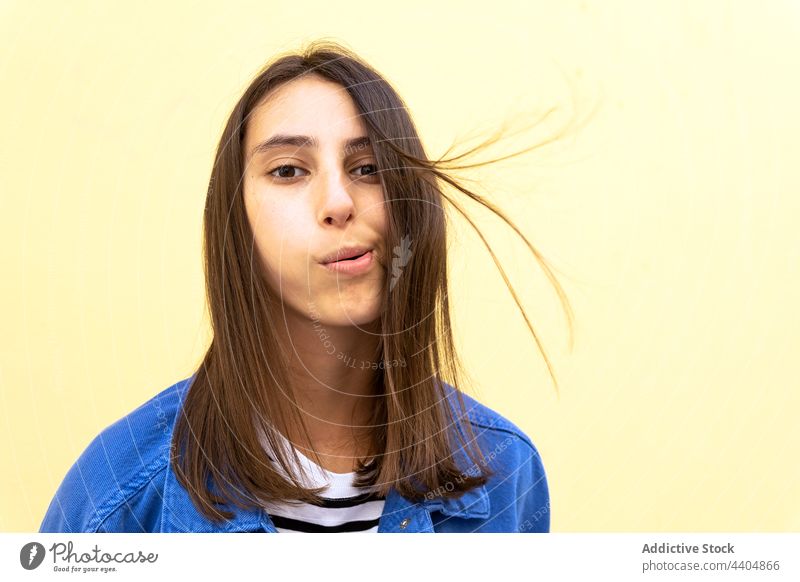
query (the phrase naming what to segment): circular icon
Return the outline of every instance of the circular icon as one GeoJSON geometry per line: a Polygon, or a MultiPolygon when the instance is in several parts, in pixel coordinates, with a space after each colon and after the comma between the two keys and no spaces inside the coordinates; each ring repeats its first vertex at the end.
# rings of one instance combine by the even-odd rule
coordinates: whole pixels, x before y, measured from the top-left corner
{"type": "Polygon", "coordinates": [[[27,570],[32,570],[38,567],[44,559],[45,555],[45,549],[43,545],[37,542],[30,542],[23,546],[20,552],[20,562],[23,568],[27,570]]]}

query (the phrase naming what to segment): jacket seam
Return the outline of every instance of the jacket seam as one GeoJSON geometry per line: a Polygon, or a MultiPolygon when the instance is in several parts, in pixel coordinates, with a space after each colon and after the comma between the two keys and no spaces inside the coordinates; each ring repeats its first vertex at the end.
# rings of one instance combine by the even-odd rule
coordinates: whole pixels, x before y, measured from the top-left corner
{"type": "Polygon", "coordinates": [[[131,485],[131,483],[136,483],[136,480],[129,481],[125,488],[134,487],[130,490],[120,494],[122,498],[117,502],[117,496],[113,496],[103,504],[100,508],[96,510],[95,517],[90,523],[97,521],[97,525],[92,525],[89,529],[96,534],[100,528],[113,514],[137,495],[141,491],[146,487],[163,471],[167,468],[167,463],[160,459],[156,459],[156,468],[151,470],[152,464],[144,471],[145,476],[140,484],[136,485],[131,485]]]}
{"type": "Polygon", "coordinates": [[[505,433],[515,436],[523,442],[530,446],[532,450],[538,454],[538,452],[530,439],[525,435],[512,429],[496,426],[488,423],[483,423],[473,420],[469,422],[475,426],[505,433]]]}
{"type": "MultiPolygon", "coordinates": [[[[486,407],[478,401],[473,399],[475,403],[466,407],[466,418],[470,424],[484,428],[497,430],[516,435],[532,445],[532,443],[519,431],[509,426],[510,422],[495,413],[491,416],[481,412],[481,409],[486,407]]],[[[462,395],[471,400],[472,397],[462,392],[462,395]]]]}

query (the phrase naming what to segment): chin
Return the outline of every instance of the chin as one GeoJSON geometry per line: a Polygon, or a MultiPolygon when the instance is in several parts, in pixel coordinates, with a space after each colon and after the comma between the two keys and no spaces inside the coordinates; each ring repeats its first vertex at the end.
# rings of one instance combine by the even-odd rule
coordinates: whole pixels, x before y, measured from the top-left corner
{"type": "Polygon", "coordinates": [[[318,314],[319,322],[333,327],[364,327],[378,320],[381,312],[377,309],[367,309],[361,307],[354,309],[334,309],[327,312],[318,314]]]}
{"type": "Polygon", "coordinates": [[[357,326],[362,327],[379,320],[381,313],[380,302],[377,298],[370,301],[363,301],[345,302],[341,297],[334,297],[322,304],[317,302],[315,311],[309,316],[321,324],[333,327],[352,327],[357,326]]]}

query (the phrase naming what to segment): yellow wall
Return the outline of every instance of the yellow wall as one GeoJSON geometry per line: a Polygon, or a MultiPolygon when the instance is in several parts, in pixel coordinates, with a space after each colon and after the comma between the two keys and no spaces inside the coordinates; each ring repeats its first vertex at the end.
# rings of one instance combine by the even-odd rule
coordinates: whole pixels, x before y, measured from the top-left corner
{"type": "MultiPolygon", "coordinates": [[[[0,531],[35,531],[62,476],[95,434],[157,392],[191,372],[208,340],[200,258],[201,215],[212,155],[224,118],[253,73],[274,53],[324,35],[359,51],[394,83],[409,104],[431,153],[438,156],[453,139],[484,134],[497,125],[558,106],[557,120],[598,110],[582,129],[534,155],[478,172],[486,192],[515,218],[557,269],[576,311],[575,347],[569,352],[565,322],[554,293],[524,247],[485,212],[477,213],[518,290],[559,376],[561,396],[557,398],[543,361],[498,273],[476,237],[461,227],[452,270],[458,335],[478,397],[526,429],[542,453],[552,491],[552,531],[797,531],[800,527],[800,466],[798,458],[800,244],[798,239],[800,10],[789,2],[748,3],[530,2],[446,6],[414,0],[393,7],[350,2],[228,2],[202,9],[191,3],[55,3],[4,2],[0,7],[0,199],[3,329],[0,350],[0,531]]],[[[531,143],[548,132],[531,131],[497,151],[531,143]]]]}

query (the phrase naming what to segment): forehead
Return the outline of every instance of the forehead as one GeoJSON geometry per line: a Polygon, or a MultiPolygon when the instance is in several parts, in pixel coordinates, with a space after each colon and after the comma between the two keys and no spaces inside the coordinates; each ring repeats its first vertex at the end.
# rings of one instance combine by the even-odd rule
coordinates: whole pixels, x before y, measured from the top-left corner
{"type": "Polygon", "coordinates": [[[323,142],[330,139],[337,141],[344,136],[350,137],[364,132],[365,125],[355,104],[347,91],[343,86],[316,76],[312,76],[289,81],[270,92],[264,100],[255,107],[248,121],[247,134],[247,144],[269,136],[274,133],[312,135],[316,136],[323,142]]]}

